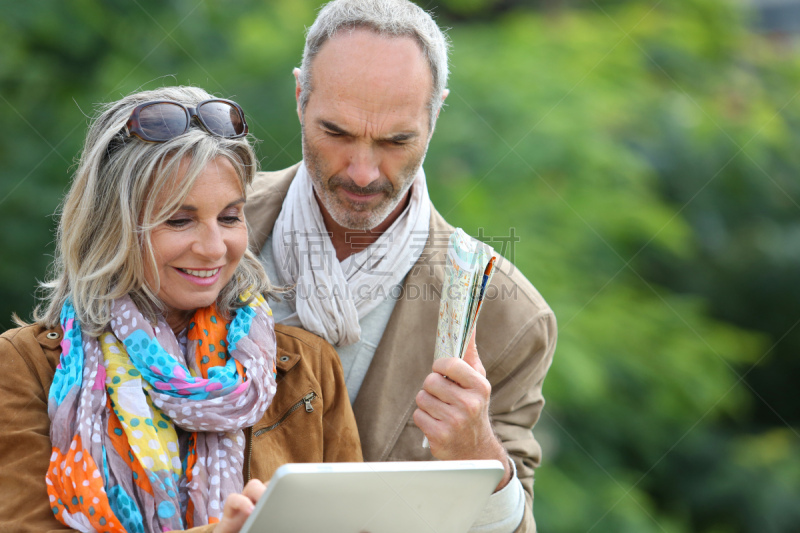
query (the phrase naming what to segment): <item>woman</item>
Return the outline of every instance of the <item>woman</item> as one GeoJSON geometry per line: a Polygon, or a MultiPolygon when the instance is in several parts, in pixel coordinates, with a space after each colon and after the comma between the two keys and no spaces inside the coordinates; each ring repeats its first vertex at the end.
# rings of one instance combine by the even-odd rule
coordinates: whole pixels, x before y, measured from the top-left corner
{"type": "Polygon", "coordinates": [[[52,278],[34,324],[11,330],[0,338],[0,531],[52,530],[158,532],[196,527],[196,531],[223,533],[238,531],[265,487],[258,479],[268,479],[279,465],[287,462],[361,461],[358,436],[336,353],[322,339],[296,328],[275,327],[264,296],[271,286],[256,257],[247,248],[247,229],[243,216],[246,192],[257,168],[242,109],[231,101],[216,99],[197,88],[175,87],[133,94],[109,106],[90,126],[80,163],[62,208],[52,278]]]}

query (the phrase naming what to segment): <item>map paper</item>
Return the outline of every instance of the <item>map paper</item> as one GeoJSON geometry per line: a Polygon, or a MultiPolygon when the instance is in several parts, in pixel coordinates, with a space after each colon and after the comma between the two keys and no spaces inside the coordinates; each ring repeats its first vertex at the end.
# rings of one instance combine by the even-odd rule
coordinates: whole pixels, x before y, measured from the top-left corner
{"type": "Polygon", "coordinates": [[[491,247],[467,235],[460,227],[453,232],[449,240],[438,322],[434,359],[445,357],[462,357],[477,319],[481,304],[492,275],[496,257],[491,247]]]}

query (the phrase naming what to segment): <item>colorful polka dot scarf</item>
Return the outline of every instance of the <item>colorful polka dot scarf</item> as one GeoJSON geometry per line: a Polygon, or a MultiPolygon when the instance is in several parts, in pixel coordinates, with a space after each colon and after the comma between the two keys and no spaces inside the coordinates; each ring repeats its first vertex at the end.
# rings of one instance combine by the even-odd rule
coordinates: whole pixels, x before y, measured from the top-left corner
{"type": "Polygon", "coordinates": [[[50,436],[53,447],[46,482],[52,509],[59,522],[78,531],[149,533],[183,529],[220,521],[225,497],[243,489],[244,431],[261,418],[276,392],[275,369],[276,341],[272,314],[264,298],[258,295],[246,306],[236,311],[229,322],[222,319],[214,306],[196,311],[182,344],[162,318],[153,327],[128,297],[113,302],[111,323],[98,338],[83,337],[73,307],[68,301],[62,309],[61,324],[64,332],[61,357],[49,393],[50,436]]]}

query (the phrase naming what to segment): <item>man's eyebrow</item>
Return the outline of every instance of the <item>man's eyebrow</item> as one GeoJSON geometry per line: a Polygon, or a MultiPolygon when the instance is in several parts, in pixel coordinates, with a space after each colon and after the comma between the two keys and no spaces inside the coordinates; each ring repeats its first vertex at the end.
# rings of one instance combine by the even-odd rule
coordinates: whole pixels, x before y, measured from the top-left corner
{"type": "MultiPolygon", "coordinates": [[[[377,140],[383,142],[405,142],[416,138],[420,135],[415,132],[399,132],[377,140]]],[[[349,136],[351,133],[336,124],[323,119],[319,119],[318,124],[325,129],[336,134],[349,136]]]]}
{"type": "Polygon", "coordinates": [[[319,125],[328,130],[334,133],[344,135],[350,135],[350,133],[339,126],[333,123],[323,119],[318,120],[319,125]]]}
{"type": "Polygon", "coordinates": [[[401,142],[408,141],[414,139],[418,137],[418,133],[414,132],[404,132],[391,135],[386,138],[380,140],[390,142],[401,142]]]}

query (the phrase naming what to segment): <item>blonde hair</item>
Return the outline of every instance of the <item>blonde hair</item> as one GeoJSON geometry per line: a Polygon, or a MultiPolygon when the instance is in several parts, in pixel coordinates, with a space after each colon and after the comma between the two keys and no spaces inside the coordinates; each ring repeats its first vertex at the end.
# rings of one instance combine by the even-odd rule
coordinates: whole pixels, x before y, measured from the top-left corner
{"type": "MultiPolygon", "coordinates": [[[[192,107],[213,97],[202,89],[191,87],[168,87],[133,94],[106,106],[90,125],[85,144],[69,191],[62,204],[50,280],[40,285],[46,294],[34,313],[35,319],[49,328],[58,325],[63,304],[69,299],[74,307],[83,332],[97,336],[111,320],[111,302],[128,294],[144,315],[154,321],[165,308],[156,296],[160,288],[148,286],[144,274],[146,261],[157,272],[150,238],[152,229],[175,213],[188,195],[197,177],[210,162],[221,156],[230,161],[245,193],[258,169],[258,162],[248,138],[229,139],[213,135],[193,124],[186,133],[163,143],[146,142],[127,134],[124,129],[134,107],[147,101],[170,100],[192,107]],[[164,205],[156,206],[155,198],[165,189],[170,192],[164,205]]],[[[237,297],[246,291],[267,294],[273,289],[257,257],[248,248],[231,279],[217,297],[217,307],[225,315],[247,303],[237,297]]]]}

